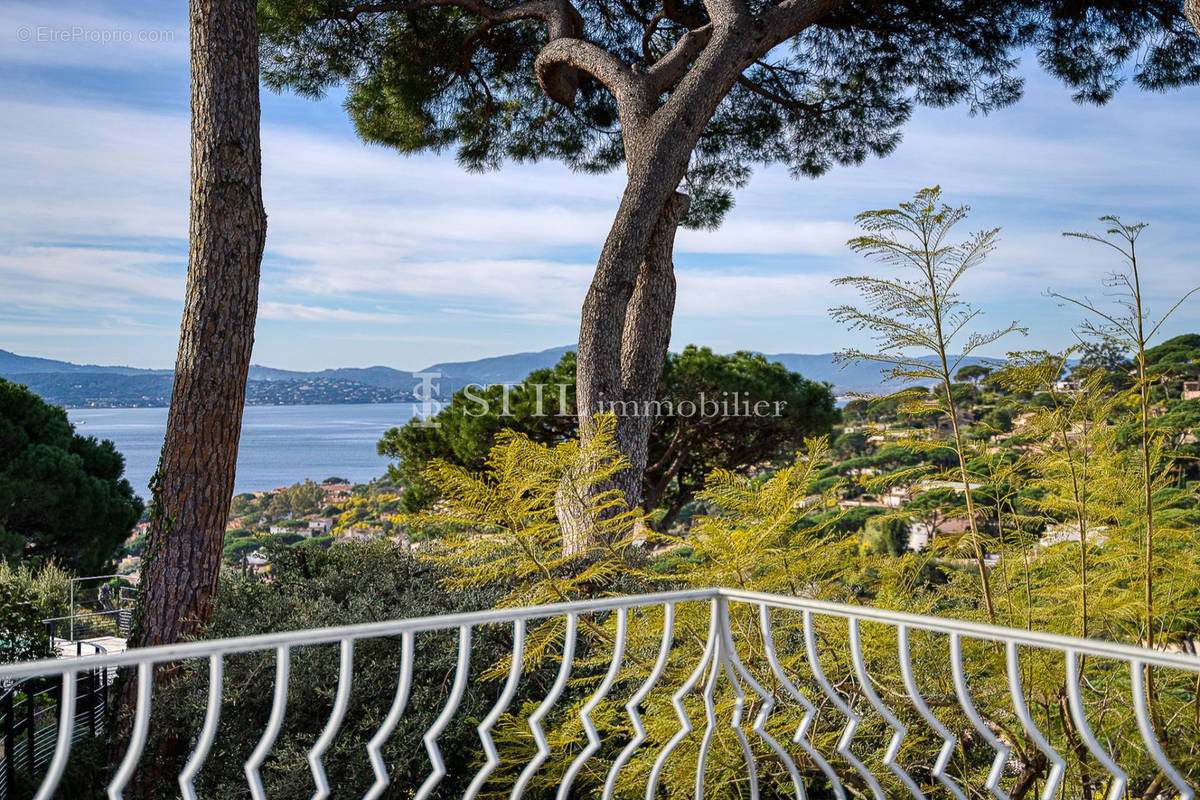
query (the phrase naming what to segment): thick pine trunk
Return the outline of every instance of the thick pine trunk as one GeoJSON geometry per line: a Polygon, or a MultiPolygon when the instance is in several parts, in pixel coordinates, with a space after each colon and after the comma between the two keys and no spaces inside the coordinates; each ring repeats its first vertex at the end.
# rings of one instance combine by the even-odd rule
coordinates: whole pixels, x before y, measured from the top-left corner
{"type": "Polygon", "coordinates": [[[660,215],[643,258],[627,309],[622,338],[621,371],[622,394],[626,403],[625,414],[618,419],[616,433],[618,445],[630,462],[630,468],[617,475],[617,483],[631,508],[641,504],[643,490],[643,475],[647,464],[649,435],[654,418],[646,413],[648,403],[656,398],[657,388],[668,350],[676,292],[673,258],[673,248],[676,231],[689,206],[689,197],[675,192],[660,215]],[[630,404],[637,410],[630,416],[630,404]]]}
{"type": "MultiPolygon", "coordinates": [[[[729,55],[713,55],[707,68],[687,75],[662,110],[635,125],[623,118],[629,181],[601,254],[582,311],[577,360],[576,388],[581,440],[589,439],[593,415],[618,410],[616,440],[630,465],[609,488],[621,489],[630,508],[640,505],[651,420],[626,412],[654,398],[670,336],[675,290],[672,259],[675,233],[688,208],[688,198],[676,191],[684,178],[698,137],[740,71],[729,55]]],[[[598,542],[578,504],[562,502],[563,492],[556,510],[563,530],[565,554],[583,553],[598,542]]]]}
{"type": "MultiPolygon", "coordinates": [[[[655,395],[671,336],[671,321],[676,293],[673,260],[674,236],[688,208],[688,197],[673,190],[683,178],[685,159],[672,176],[664,174],[664,162],[642,173],[642,180],[631,177],[583,305],[576,371],[576,400],[582,440],[591,437],[593,415],[617,411],[617,445],[630,464],[612,485],[595,489],[618,488],[629,507],[636,507],[642,498],[642,474],[647,460],[650,420],[639,412],[655,395]]],[[[563,530],[563,551],[567,556],[585,553],[596,544],[593,524],[571,492],[560,492],[557,505],[558,518],[563,530]]]]}
{"type": "MultiPolygon", "coordinates": [[[[612,410],[614,404],[653,400],[669,340],[675,288],[671,259],[675,232],[687,208],[687,199],[676,191],[685,177],[694,147],[706,125],[743,70],[772,46],[767,30],[719,19],[711,40],[656,111],[652,101],[639,105],[636,91],[629,96],[633,105],[621,112],[628,180],[617,214],[603,248],[581,314],[576,387],[581,439],[589,439],[593,415],[612,410]]],[[[612,487],[622,489],[629,507],[639,505],[648,446],[649,420],[618,413],[617,443],[631,465],[612,487]]],[[[571,493],[560,490],[556,509],[563,530],[564,552],[569,555],[582,553],[597,543],[579,503],[565,500],[571,493]]],[[[833,0],[811,3],[804,17],[787,21],[793,30],[775,32],[785,39],[798,33],[838,3],[833,0]]]]}
{"type": "Polygon", "coordinates": [[[260,267],[267,224],[261,196],[261,173],[258,42],[255,0],[194,0],[190,7],[191,88],[192,95],[190,248],[187,286],[167,430],[153,496],[153,514],[139,623],[134,644],[141,646],[175,642],[198,631],[210,618],[222,551],[226,518],[231,500],[256,315],[260,267]]]}
{"type": "MultiPolygon", "coordinates": [[[[262,201],[259,127],[258,42],[255,0],[194,0],[190,6],[191,90],[191,185],[188,276],[166,436],[153,488],[151,529],[143,565],[137,622],[129,644],[140,647],[171,643],[198,633],[211,617],[229,505],[231,500],[256,315],[260,267],[265,241],[266,217],[262,201]]],[[[129,796],[151,799],[171,790],[189,746],[186,735],[165,730],[148,744],[142,767],[128,791],[129,796]]],[[[124,675],[117,705],[117,729],[109,752],[114,762],[124,755],[136,686],[133,674],[124,675]]],[[[170,673],[160,667],[154,681],[168,681],[170,673]]]]}

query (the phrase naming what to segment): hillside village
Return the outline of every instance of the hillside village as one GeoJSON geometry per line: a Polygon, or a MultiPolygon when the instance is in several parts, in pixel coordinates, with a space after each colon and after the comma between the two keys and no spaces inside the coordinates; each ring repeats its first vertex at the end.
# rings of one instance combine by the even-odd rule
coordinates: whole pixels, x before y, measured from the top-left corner
{"type": "MultiPolygon", "coordinates": [[[[830,433],[831,463],[822,470],[815,492],[837,485],[836,530],[857,534],[863,550],[895,555],[951,548],[969,529],[960,482],[945,470],[950,464],[925,447],[949,437],[949,421],[906,412],[897,399],[870,399],[852,398],[842,409],[842,423],[830,433]]],[[[244,574],[270,572],[270,552],[281,547],[326,548],[337,542],[385,539],[417,549],[403,522],[402,486],[385,478],[356,485],[334,475],[317,483],[310,480],[286,487],[234,496],[226,529],[224,561],[244,574]]],[[[1044,392],[1021,392],[1005,386],[1002,370],[973,364],[960,369],[955,391],[960,410],[957,421],[977,444],[980,458],[997,458],[1029,448],[1040,409],[1054,402],[1065,403],[1085,392],[1086,365],[1074,367],[1044,392]]],[[[1188,335],[1165,342],[1160,352],[1174,354],[1162,371],[1151,414],[1156,425],[1171,431],[1175,446],[1184,451],[1197,448],[1196,428],[1200,415],[1200,336],[1188,335]]],[[[1043,518],[1034,523],[1037,549],[1081,540],[1078,524],[1043,518]]],[[[703,502],[692,502],[668,531],[683,538],[652,553],[658,557],[686,547],[686,534],[693,518],[707,510],[703,502]]],[[[132,535],[119,569],[135,583],[147,522],[142,522],[132,535]]],[[[1088,528],[1085,538],[1098,547],[1104,543],[1104,526],[1088,528]]],[[[971,492],[984,498],[976,504],[987,508],[988,485],[972,481],[971,492]]],[[[995,533],[996,521],[979,512],[979,524],[995,533]]],[[[1067,435],[1076,442],[1085,434],[1077,421],[1067,435]]],[[[777,465],[763,463],[757,471],[768,475],[777,465]]],[[[987,553],[987,562],[995,564],[999,554],[987,553]]]]}

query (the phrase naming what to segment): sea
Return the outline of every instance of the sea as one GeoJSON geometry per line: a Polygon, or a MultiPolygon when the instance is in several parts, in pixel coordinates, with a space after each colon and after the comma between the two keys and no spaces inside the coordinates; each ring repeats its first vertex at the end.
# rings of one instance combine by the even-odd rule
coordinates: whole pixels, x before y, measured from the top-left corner
{"type": "MultiPolygon", "coordinates": [[[[234,493],[265,491],[310,479],[319,482],[328,477],[342,477],[353,483],[364,483],[385,473],[389,460],[378,455],[375,446],[389,428],[404,425],[417,414],[421,406],[414,403],[275,406],[247,406],[244,413],[234,493]]],[[[113,441],[126,460],[125,475],[143,500],[149,497],[148,484],[155,470],[165,434],[167,408],[85,408],[67,409],[68,416],[80,434],[113,441]]]]}

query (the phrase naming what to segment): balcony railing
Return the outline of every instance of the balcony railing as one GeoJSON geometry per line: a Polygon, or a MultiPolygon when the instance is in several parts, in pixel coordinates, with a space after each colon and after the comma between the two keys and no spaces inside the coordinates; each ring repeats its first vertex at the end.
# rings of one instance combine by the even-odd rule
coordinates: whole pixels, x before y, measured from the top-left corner
{"type": "MultiPolygon", "coordinates": [[[[205,774],[232,750],[221,745],[249,684],[270,695],[269,713],[255,724],[253,748],[242,762],[243,785],[256,800],[270,795],[263,768],[269,759],[300,759],[312,797],[383,797],[392,782],[398,725],[409,715],[424,713],[434,719],[403,752],[410,760],[422,745],[428,765],[421,780],[391,787],[396,797],[442,797],[455,780],[455,796],[556,797],[794,797],[799,800],[944,796],[967,798],[1145,797],[1193,800],[1200,761],[1200,660],[1193,655],[726,588],[622,597],[195,642],[66,660],[0,666],[0,687],[29,678],[53,678],[57,720],[52,757],[35,782],[37,800],[83,793],[69,782],[73,744],[98,730],[94,715],[79,716],[81,676],[120,667],[136,680],[123,754],[104,778],[109,798],[121,798],[143,770],[171,762],[155,742],[156,709],[170,702],[161,698],[191,680],[200,698],[191,729],[171,732],[184,745],[171,777],[185,799],[205,795],[205,774]],[[319,730],[297,731],[285,724],[299,710],[292,678],[295,660],[315,651],[327,652],[329,694],[319,730]],[[389,676],[390,705],[369,720],[350,710],[370,643],[397,645],[382,665],[377,648],[369,666],[389,676]],[[350,721],[374,731],[358,753],[364,766],[354,786],[327,772],[326,758],[350,721]],[[466,706],[484,696],[486,713],[468,716],[476,730],[471,747],[441,741],[466,706]],[[437,635],[455,639],[449,669],[432,673],[423,664],[437,635]],[[244,658],[259,658],[258,677],[229,687],[226,666],[244,658]],[[481,659],[474,644],[486,641],[493,656],[500,641],[508,657],[481,659]],[[422,697],[437,696],[436,709],[409,703],[419,690],[422,697]]],[[[11,738],[5,744],[9,788],[14,768],[11,738]]]]}
{"type": "Polygon", "coordinates": [[[45,627],[52,645],[58,642],[88,642],[96,639],[115,638],[124,639],[128,637],[132,624],[133,608],[124,608],[105,611],[77,613],[73,615],[43,619],[42,623],[45,627]]]}

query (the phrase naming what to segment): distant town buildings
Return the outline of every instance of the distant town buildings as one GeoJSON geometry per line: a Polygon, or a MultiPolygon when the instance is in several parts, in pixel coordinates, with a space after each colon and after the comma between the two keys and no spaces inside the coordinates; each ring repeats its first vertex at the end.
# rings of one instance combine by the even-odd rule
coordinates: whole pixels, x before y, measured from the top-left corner
{"type": "Polygon", "coordinates": [[[353,489],[353,485],[349,483],[321,483],[325,504],[335,504],[343,501],[351,497],[353,489]]]}

